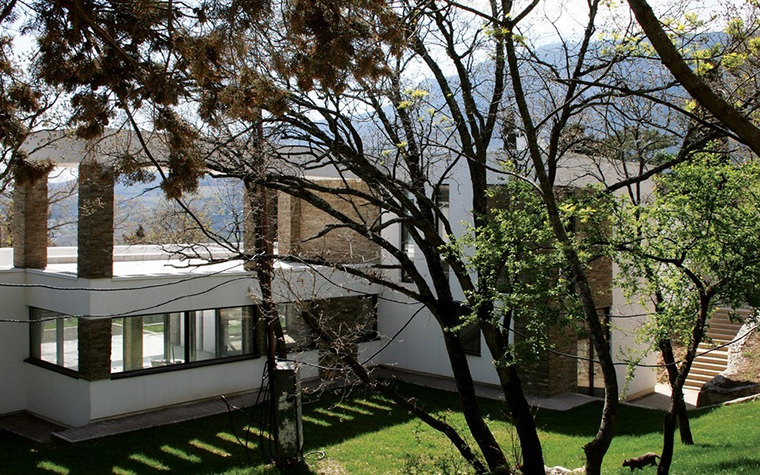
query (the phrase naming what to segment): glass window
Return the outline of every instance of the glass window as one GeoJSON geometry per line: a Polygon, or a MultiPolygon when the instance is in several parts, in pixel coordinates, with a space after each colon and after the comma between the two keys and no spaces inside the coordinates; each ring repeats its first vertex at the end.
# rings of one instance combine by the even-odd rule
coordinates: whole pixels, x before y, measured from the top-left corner
{"type": "Polygon", "coordinates": [[[31,318],[34,322],[31,327],[31,345],[30,352],[32,358],[74,370],[78,370],[78,322],[76,318],[66,316],[60,313],[36,308],[31,308],[31,318]]]}
{"type": "Polygon", "coordinates": [[[112,319],[112,335],[111,368],[112,372],[128,371],[180,363],[185,362],[184,335],[182,320],[182,314],[178,313],[116,318],[112,319]]]}
{"type": "MultiPolygon", "coordinates": [[[[602,371],[598,363],[594,363],[597,357],[590,335],[585,334],[579,337],[577,341],[577,353],[578,357],[577,364],[577,384],[579,391],[597,397],[603,397],[604,393],[604,380],[602,371]]],[[[606,307],[599,312],[608,346],[610,346],[609,317],[611,311],[610,307],[606,307]]]]}
{"type": "MultiPolygon", "coordinates": [[[[401,231],[400,240],[402,252],[406,254],[409,259],[413,261],[415,253],[414,246],[414,241],[412,235],[409,231],[408,225],[401,223],[401,231]]],[[[413,282],[411,276],[402,267],[401,274],[401,280],[408,283],[413,282]]],[[[407,192],[407,196],[410,200],[414,200],[413,195],[409,192],[407,192]]]]}
{"type": "MultiPolygon", "coordinates": [[[[413,239],[408,229],[407,225],[401,223],[401,236],[402,250],[413,262],[414,256],[414,246],[413,239]]],[[[407,271],[403,267],[401,270],[401,278],[402,282],[408,283],[413,282],[413,280],[407,271]]]]}
{"type": "Polygon", "coordinates": [[[217,358],[216,310],[203,310],[201,311],[190,312],[190,326],[191,344],[190,361],[201,361],[217,358]]]}
{"type": "Polygon", "coordinates": [[[459,330],[459,336],[465,353],[480,356],[481,354],[481,334],[479,326],[476,324],[469,324],[459,330]]]}
{"type": "Polygon", "coordinates": [[[407,225],[403,224],[401,226],[401,236],[402,250],[410,259],[414,259],[414,242],[411,234],[408,229],[407,225]]]}
{"type": "Polygon", "coordinates": [[[186,328],[186,319],[184,313],[172,313],[168,315],[168,330],[164,333],[165,343],[165,356],[168,364],[180,364],[187,361],[186,328]]]}
{"type": "Polygon", "coordinates": [[[254,349],[253,326],[253,307],[236,307],[238,308],[219,309],[219,315],[220,357],[234,356],[253,353],[254,349]]]}
{"type": "Polygon", "coordinates": [[[221,309],[211,309],[196,311],[117,318],[112,319],[112,330],[111,369],[113,373],[229,357],[255,354],[256,349],[254,331],[255,307],[246,306],[221,309]]]}
{"type": "MultiPolygon", "coordinates": [[[[436,215],[436,226],[439,236],[443,237],[445,242],[449,241],[445,226],[449,219],[450,199],[450,189],[448,184],[443,184],[436,187],[435,194],[435,203],[440,213],[436,215]]],[[[442,262],[443,271],[447,277],[449,274],[449,266],[447,262],[442,262]]]]}
{"type": "Polygon", "coordinates": [[[301,351],[316,348],[316,339],[312,331],[304,319],[304,313],[310,311],[309,304],[286,303],[277,305],[277,310],[284,333],[287,350],[301,351]]]}
{"type": "Polygon", "coordinates": [[[436,224],[439,235],[445,237],[447,236],[444,223],[449,220],[450,197],[450,188],[448,184],[443,184],[436,187],[435,194],[435,203],[440,213],[436,215],[436,224]]]}

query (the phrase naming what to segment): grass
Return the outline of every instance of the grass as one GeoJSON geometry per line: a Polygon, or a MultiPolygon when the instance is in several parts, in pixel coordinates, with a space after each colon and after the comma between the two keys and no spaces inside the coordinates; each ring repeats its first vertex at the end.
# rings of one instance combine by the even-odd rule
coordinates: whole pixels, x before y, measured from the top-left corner
{"type": "MultiPolygon", "coordinates": [[[[247,463],[245,452],[233,433],[241,434],[248,421],[245,416],[235,414],[233,427],[227,414],[71,445],[63,443],[36,444],[0,431],[0,474],[31,473],[81,474],[96,473],[136,474],[162,472],[247,474],[277,472],[261,458],[257,449],[252,450],[253,466],[247,463]]],[[[303,407],[306,460],[312,465],[300,468],[296,473],[466,473],[468,469],[446,439],[381,397],[356,391],[350,394],[329,393],[314,401],[306,401],[303,407]]],[[[760,453],[756,450],[760,436],[760,405],[759,401],[692,412],[692,427],[697,445],[689,448],[677,443],[672,473],[710,474],[760,473],[760,453]]],[[[547,463],[573,468],[583,465],[581,446],[595,434],[601,408],[600,403],[591,403],[569,412],[537,411],[536,417],[547,463]]],[[[604,473],[631,473],[620,466],[623,459],[660,449],[661,414],[656,411],[623,406],[620,413],[619,431],[605,459],[604,473]]],[[[426,401],[426,407],[460,429],[465,421],[457,411],[457,395],[426,388],[402,386],[402,391],[426,401]]],[[[483,408],[497,437],[506,449],[514,433],[506,420],[504,403],[483,400],[483,408]]],[[[638,474],[656,473],[649,466],[638,474]]]]}

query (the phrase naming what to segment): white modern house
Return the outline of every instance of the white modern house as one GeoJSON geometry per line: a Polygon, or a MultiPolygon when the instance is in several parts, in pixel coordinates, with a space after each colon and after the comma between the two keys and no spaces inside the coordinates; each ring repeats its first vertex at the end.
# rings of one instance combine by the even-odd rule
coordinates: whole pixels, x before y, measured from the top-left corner
{"type": "MultiPolygon", "coordinates": [[[[37,152],[40,158],[50,158],[59,166],[79,169],[77,247],[49,248],[47,238],[48,182],[17,183],[14,192],[14,249],[0,249],[0,375],[0,414],[25,411],[64,425],[78,427],[96,421],[217,396],[257,390],[264,371],[263,334],[258,326],[258,289],[255,276],[236,260],[201,266],[201,261],[179,261],[157,246],[114,246],[114,175],[108,168],[108,151],[67,139],[37,152]]],[[[301,379],[319,378],[319,354],[300,319],[301,312],[319,310],[325,318],[353,322],[366,330],[357,350],[359,359],[373,365],[446,378],[452,377],[440,329],[432,317],[415,304],[386,289],[336,271],[293,264],[276,263],[275,293],[293,359],[299,361],[301,379]]],[[[341,253],[348,244],[353,252],[369,244],[343,237],[302,243],[304,237],[316,233],[326,219],[290,198],[280,197],[278,217],[280,251],[291,252],[299,246],[318,246],[341,253]]],[[[611,284],[617,269],[609,262],[598,270],[596,279],[609,288],[600,311],[611,315],[612,341],[617,361],[623,361],[627,350],[635,346],[634,333],[647,312],[630,302],[611,284]]],[[[527,388],[551,397],[567,391],[590,391],[601,386],[590,365],[572,359],[550,356],[542,367],[527,377],[527,388]]],[[[443,184],[445,204],[454,233],[463,233],[470,217],[468,189],[457,182],[455,169],[451,181],[443,184]]],[[[493,362],[478,332],[471,336],[470,370],[478,383],[499,385],[493,362]]],[[[617,377],[628,398],[652,392],[655,382],[654,371],[641,369],[628,381],[622,364],[617,377]]],[[[593,180],[594,174],[584,172],[581,157],[577,163],[569,164],[562,182],[568,186],[579,186],[593,180]]],[[[588,346],[575,335],[554,335],[555,342],[574,354],[584,354],[588,346]]],[[[387,237],[404,245],[400,225],[387,227],[387,237]]],[[[225,257],[225,249],[208,247],[208,257],[225,257]]]]}

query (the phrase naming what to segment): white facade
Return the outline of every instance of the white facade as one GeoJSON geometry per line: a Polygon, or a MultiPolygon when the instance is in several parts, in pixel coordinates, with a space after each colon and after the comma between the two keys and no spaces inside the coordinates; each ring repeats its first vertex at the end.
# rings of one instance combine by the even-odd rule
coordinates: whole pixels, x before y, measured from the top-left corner
{"type": "MultiPolygon", "coordinates": [[[[232,361],[216,360],[211,365],[185,368],[178,366],[162,372],[138,371],[126,377],[89,381],[30,362],[30,324],[30,308],[40,308],[70,315],[111,315],[164,313],[252,305],[251,289],[255,295],[256,282],[242,268],[242,264],[234,261],[209,267],[178,269],[168,266],[180,264],[167,259],[138,261],[131,255],[116,256],[113,279],[86,280],[76,278],[75,264],[60,256],[44,270],[11,268],[11,249],[3,249],[0,255],[0,301],[4,302],[0,336],[0,369],[4,383],[0,387],[0,414],[26,410],[50,420],[76,427],[98,420],[196,400],[254,390],[260,387],[265,364],[264,356],[232,361]],[[88,288],[109,289],[91,293],[88,288]]],[[[280,278],[276,290],[278,300],[284,302],[302,299],[343,297],[376,291],[370,286],[332,274],[322,277],[309,269],[278,267],[278,275],[289,278],[286,286],[280,278]]],[[[300,362],[301,379],[318,378],[316,350],[292,354],[300,362]]],[[[375,352],[382,342],[362,343],[361,353],[375,352]]],[[[161,256],[153,248],[154,257],[161,256]]]]}
{"type": "MultiPolygon", "coordinates": [[[[256,303],[258,293],[256,280],[236,261],[210,266],[177,268],[186,264],[169,260],[158,248],[147,246],[117,248],[114,257],[112,278],[90,279],[77,278],[76,248],[50,248],[46,269],[13,269],[12,249],[0,249],[0,300],[3,304],[0,329],[0,414],[27,411],[68,426],[82,426],[94,421],[201,399],[253,390],[260,388],[265,357],[213,361],[207,365],[177,365],[156,371],[148,368],[123,375],[112,373],[110,379],[84,380],[71,371],[56,371],[49,366],[36,364],[31,356],[30,309],[37,308],[68,315],[113,317],[251,306],[256,303]]],[[[335,271],[277,264],[274,295],[278,303],[364,295],[378,295],[377,324],[380,339],[359,344],[360,362],[373,355],[368,364],[445,377],[452,377],[440,327],[428,312],[401,295],[335,271]],[[393,336],[393,340],[382,352],[377,353],[393,336]]],[[[637,346],[633,334],[644,318],[645,310],[629,303],[618,289],[613,290],[612,301],[612,333],[616,361],[623,362],[628,349],[637,346]]],[[[450,189],[449,219],[455,235],[464,235],[470,216],[471,191],[454,178],[445,183],[450,189]]],[[[494,385],[499,383],[487,346],[481,341],[481,355],[468,356],[472,375],[477,382],[494,385]]],[[[633,380],[626,382],[625,365],[620,365],[618,373],[620,387],[625,389],[625,396],[639,395],[651,391],[655,383],[654,371],[640,368],[633,380]]],[[[300,365],[301,379],[318,378],[316,350],[293,353],[293,358],[305,364],[300,365]]],[[[575,171],[564,175],[566,185],[586,184],[592,175],[578,171],[580,167],[576,164],[567,169],[575,171]]],[[[400,225],[385,229],[385,238],[400,243],[400,225]]],[[[451,172],[453,177],[467,175],[461,163],[451,172]]],[[[461,289],[455,288],[455,299],[465,300],[461,289]]],[[[653,356],[643,362],[653,362],[653,356]]]]}

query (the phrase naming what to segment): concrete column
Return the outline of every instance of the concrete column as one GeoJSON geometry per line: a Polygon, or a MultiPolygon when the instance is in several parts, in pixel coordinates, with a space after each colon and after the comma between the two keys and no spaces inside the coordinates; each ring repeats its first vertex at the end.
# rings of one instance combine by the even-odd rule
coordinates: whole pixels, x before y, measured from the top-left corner
{"type": "Polygon", "coordinates": [[[273,381],[273,392],[272,397],[276,403],[275,414],[275,426],[273,432],[275,440],[275,461],[279,468],[291,468],[302,458],[303,440],[301,393],[299,374],[293,362],[287,361],[278,361],[271,377],[273,381]]]}
{"type": "Polygon", "coordinates": [[[110,378],[111,358],[111,319],[103,318],[99,319],[87,318],[79,318],[78,334],[79,376],[83,379],[90,381],[108,379],[110,378]]]}
{"type": "Polygon", "coordinates": [[[79,181],[78,254],[78,277],[87,279],[108,278],[113,276],[114,195],[114,174],[111,170],[93,160],[84,160],[79,167],[79,181]]]}
{"type": "Polygon", "coordinates": [[[13,192],[13,203],[14,215],[12,225],[14,256],[14,266],[20,268],[27,268],[44,269],[47,264],[47,250],[48,230],[47,226],[48,212],[48,191],[47,174],[45,176],[31,183],[17,182],[13,192]]]}

